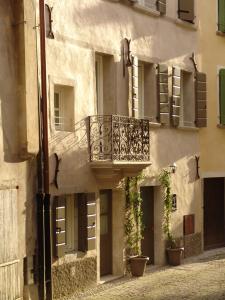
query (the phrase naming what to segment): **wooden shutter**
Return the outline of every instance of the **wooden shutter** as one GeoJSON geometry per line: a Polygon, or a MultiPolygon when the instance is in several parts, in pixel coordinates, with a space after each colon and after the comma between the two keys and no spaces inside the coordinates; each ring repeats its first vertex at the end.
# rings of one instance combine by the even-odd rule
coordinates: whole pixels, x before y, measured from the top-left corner
{"type": "Polygon", "coordinates": [[[195,16],[194,13],[194,0],[179,0],[178,3],[178,10],[179,18],[182,20],[192,23],[194,23],[195,16]]]}
{"type": "Polygon", "coordinates": [[[157,10],[162,14],[166,14],[166,0],[157,0],[157,10]]]}
{"type": "Polygon", "coordinates": [[[96,248],[96,206],[95,193],[90,193],[86,194],[79,194],[78,197],[78,250],[85,252],[85,251],[92,250],[96,248]]]}
{"type": "Polygon", "coordinates": [[[225,32],[225,0],[218,0],[218,30],[222,32],[225,32]]]}
{"type": "Polygon", "coordinates": [[[220,69],[219,74],[219,94],[220,110],[220,124],[225,125],[225,69],[220,69]]]}
{"type": "Polygon", "coordinates": [[[206,84],[206,74],[204,73],[197,72],[195,76],[195,84],[196,104],[196,120],[195,122],[197,127],[206,127],[207,125],[207,106],[206,99],[207,101],[206,84]]]}
{"type": "Polygon", "coordinates": [[[138,58],[133,56],[132,59],[132,66],[128,68],[129,80],[129,98],[131,103],[132,117],[138,118],[139,113],[138,110],[138,58]]]}
{"type": "Polygon", "coordinates": [[[184,235],[186,235],[193,234],[195,231],[195,215],[193,214],[189,215],[185,215],[184,218],[184,224],[183,222],[184,228],[184,235]]]}
{"type": "Polygon", "coordinates": [[[165,65],[159,64],[157,68],[158,70],[157,78],[158,84],[158,104],[159,118],[159,122],[161,122],[163,124],[169,124],[169,104],[168,85],[168,69],[167,65],[165,65]]]}
{"type": "Polygon", "coordinates": [[[66,200],[64,196],[59,196],[61,197],[55,197],[54,202],[54,217],[55,221],[54,223],[55,239],[54,244],[55,242],[55,256],[57,257],[61,257],[65,254],[66,238],[66,200]]]}
{"type": "Polygon", "coordinates": [[[178,68],[173,67],[172,72],[172,107],[171,111],[172,115],[172,122],[173,126],[177,126],[179,125],[180,117],[180,107],[181,89],[181,70],[178,68]]]}

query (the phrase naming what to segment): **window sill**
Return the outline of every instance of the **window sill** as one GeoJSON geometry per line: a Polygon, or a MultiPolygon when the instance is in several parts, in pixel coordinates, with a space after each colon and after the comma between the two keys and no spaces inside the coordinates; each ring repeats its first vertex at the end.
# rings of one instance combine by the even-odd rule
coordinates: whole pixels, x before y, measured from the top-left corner
{"type": "Polygon", "coordinates": [[[161,123],[153,122],[149,122],[149,126],[152,128],[158,128],[162,126],[161,123]]]}
{"type": "Polygon", "coordinates": [[[186,21],[184,21],[178,18],[175,19],[175,24],[179,25],[180,26],[184,27],[191,30],[198,30],[198,28],[197,24],[193,24],[186,21]]]}
{"type": "Polygon", "coordinates": [[[199,128],[198,127],[186,126],[180,125],[182,126],[179,126],[176,128],[182,130],[187,131],[199,131],[199,128]]]}
{"type": "Polygon", "coordinates": [[[225,32],[220,31],[216,31],[216,35],[221,36],[225,36],[225,32]]]}
{"type": "Polygon", "coordinates": [[[225,124],[217,124],[217,127],[221,129],[225,129],[225,124]]]}
{"type": "Polygon", "coordinates": [[[144,13],[155,17],[159,17],[161,15],[159,11],[158,13],[158,11],[147,7],[137,3],[133,5],[133,7],[134,9],[144,13]]]}

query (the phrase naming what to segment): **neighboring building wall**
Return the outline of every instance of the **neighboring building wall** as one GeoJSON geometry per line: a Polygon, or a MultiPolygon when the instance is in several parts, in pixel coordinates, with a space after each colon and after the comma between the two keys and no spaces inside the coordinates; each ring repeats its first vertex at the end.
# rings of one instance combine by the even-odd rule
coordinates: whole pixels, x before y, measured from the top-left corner
{"type": "Polygon", "coordinates": [[[219,127],[220,123],[219,96],[219,68],[224,68],[225,65],[224,50],[225,43],[224,36],[218,32],[218,1],[211,2],[209,5],[205,5],[204,1],[198,1],[198,9],[201,22],[199,28],[199,41],[198,56],[199,68],[205,71],[208,75],[208,82],[210,83],[208,86],[208,126],[200,132],[200,140],[201,150],[200,167],[201,173],[203,177],[225,177],[225,163],[223,154],[225,150],[225,134],[223,126],[219,127]]]}
{"type": "MultiPolygon", "coordinates": [[[[103,72],[110,62],[111,81],[106,79],[106,92],[102,98],[107,100],[103,105],[103,113],[124,115],[128,116],[128,74],[123,78],[123,62],[121,52],[123,38],[131,38],[131,52],[142,61],[154,64],[165,63],[170,67],[175,66],[190,72],[194,72],[194,68],[190,58],[192,53],[197,51],[196,47],[198,26],[177,19],[177,0],[167,1],[167,16],[160,16],[158,12],[144,13],[131,7],[128,2],[120,3],[112,3],[108,1],[98,0],[77,1],[69,0],[63,3],[48,0],[49,7],[54,5],[52,14],[54,39],[47,39],[47,65],[49,96],[49,123],[50,169],[51,195],[60,195],[82,193],[96,193],[97,218],[96,225],[96,250],[89,251],[81,256],[84,261],[97,256],[96,271],[98,282],[100,278],[100,256],[99,189],[113,189],[113,274],[120,275],[124,274],[125,259],[123,225],[123,210],[125,198],[123,190],[110,179],[111,173],[105,178],[95,177],[95,173],[90,168],[88,148],[88,116],[97,114],[95,70],[95,57],[96,53],[103,55],[103,72]],[[70,107],[63,110],[65,118],[69,118],[72,124],[65,130],[55,130],[54,119],[54,86],[61,87],[62,94],[65,88],[70,90],[70,94],[67,98],[70,107]],[[54,153],[61,159],[59,167],[58,180],[58,190],[54,185],[55,167],[56,163],[54,153]],[[115,218],[120,218],[118,223],[115,218]]],[[[163,200],[161,190],[159,186],[158,176],[162,169],[176,162],[177,166],[176,174],[172,174],[172,193],[177,194],[177,209],[172,216],[172,227],[176,238],[183,238],[183,215],[195,214],[195,232],[199,247],[195,253],[202,251],[201,241],[202,225],[202,210],[201,181],[196,179],[196,172],[195,155],[199,155],[199,130],[192,125],[188,127],[172,128],[161,125],[155,122],[150,125],[151,163],[153,164],[144,171],[145,179],[141,182],[141,186],[155,186],[155,264],[163,264],[165,260],[165,245],[162,229],[163,207],[163,200]]],[[[55,277],[59,271],[64,281],[77,263],[79,252],[66,255],[59,259],[54,260],[53,266],[54,274],[53,281],[59,280],[55,277]],[[63,267],[64,262],[69,265],[63,267]]],[[[70,293],[78,291],[84,287],[74,285],[74,290],[63,288],[66,292],[70,293]]],[[[54,296],[58,298],[59,294],[55,289],[54,296]]]]}
{"type": "Polygon", "coordinates": [[[0,77],[0,215],[1,231],[0,236],[1,240],[0,253],[0,298],[3,299],[26,299],[29,293],[26,285],[29,278],[34,291],[33,294],[37,296],[37,290],[33,284],[33,272],[34,266],[31,262],[26,270],[23,262],[28,258],[31,259],[35,255],[36,243],[36,214],[35,209],[36,177],[36,156],[38,149],[38,121],[37,102],[36,49],[35,30],[33,30],[35,23],[35,10],[27,2],[19,1],[10,2],[0,1],[1,36],[0,59],[1,68],[0,77]]]}

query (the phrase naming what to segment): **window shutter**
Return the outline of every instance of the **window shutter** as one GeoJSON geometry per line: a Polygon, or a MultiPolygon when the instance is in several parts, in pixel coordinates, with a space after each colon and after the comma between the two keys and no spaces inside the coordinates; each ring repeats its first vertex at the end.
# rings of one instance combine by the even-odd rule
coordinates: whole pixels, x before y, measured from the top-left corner
{"type": "Polygon", "coordinates": [[[179,0],[178,5],[178,10],[179,18],[182,20],[192,23],[194,23],[195,16],[194,13],[194,0],[179,0]]]}
{"type": "Polygon", "coordinates": [[[220,109],[220,124],[225,125],[225,69],[220,69],[219,74],[219,93],[220,109]]]}
{"type": "Polygon", "coordinates": [[[133,56],[132,59],[132,66],[128,68],[129,76],[129,96],[131,104],[132,112],[132,117],[138,118],[139,113],[138,112],[138,58],[133,56]]]}
{"type": "Polygon", "coordinates": [[[218,30],[222,32],[225,32],[225,0],[218,0],[218,30]]]}
{"type": "Polygon", "coordinates": [[[157,0],[157,10],[162,14],[166,14],[166,0],[157,0]]]}
{"type": "Polygon", "coordinates": [[[65,197],[55,197],[54,204],[54,220],[55,242],[55,256],[57,257],[61,257],[65,254],[66,236],[66,201],[65,197]]]}
{"type": "Polygon", "coordinates": [[[172,122],[173,126],[177,126],[179,125],[180,117],[180,106],[181,88],[181,70],[178,68],[173,67],[172,72],[172,122]]]}
{"type": "Polygon", "coordinates": [[[85,251],[92,250],[96,248],[96,206],[95,193],[90,193],[86,194],[79,194],[78,199],[78,250],[85,252],[85,251]]]}
{"type": "Polygon", "coordinates": [[[159,118],[159,122],[163,124],[169,124],[169,105],[168,86],[168,69],[167,65],[165,65],[159,64],[157,68],[158,72],[157,80],[158,82],[158,102],[159,118]]]}
{"type": "Polygon", "coordinates": [[[207,125],[207,105],[206,100],[207,96],[206,91],[206,74],[204,73],[197,72],[195,78],[195,82],[196,102],[196,120],[195,122],[197,127],[206,127],[207,125]]]}

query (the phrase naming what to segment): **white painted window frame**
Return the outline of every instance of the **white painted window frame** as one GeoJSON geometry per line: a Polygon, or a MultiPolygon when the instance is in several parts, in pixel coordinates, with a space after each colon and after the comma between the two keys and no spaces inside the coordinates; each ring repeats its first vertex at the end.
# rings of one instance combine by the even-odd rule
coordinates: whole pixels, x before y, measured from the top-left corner
{"type": "Polygon", "coordinates": [[[55,130],[58,131],[63,131],[64,129],[64,115],[63,98],[63,93],[60,89],[55,87],[54,92],[54,122],[55,130]],[[59,106],[57,109],[55,106],[55,95],[58,94],[59,98],[59,106]],[[59,113],[59,116],[56,116],[56,111],[60,112],[59,113]],[[56,118],[60,119],[59,120],[59,123],[56,123],[56,118]]]}

